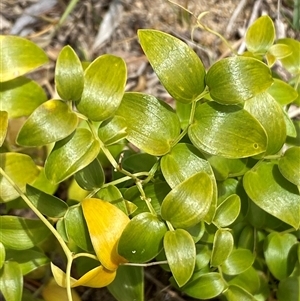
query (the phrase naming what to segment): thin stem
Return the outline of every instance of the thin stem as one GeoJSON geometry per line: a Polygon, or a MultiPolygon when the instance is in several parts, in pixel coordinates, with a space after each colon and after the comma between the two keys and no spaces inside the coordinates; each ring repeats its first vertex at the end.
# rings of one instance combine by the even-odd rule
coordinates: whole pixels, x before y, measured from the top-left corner
{"type": "Polygon", "coordinates": [[[151,199],[146,196],[144,191],[143,188],[142,184],[140,180],[137,180],[136,183],[136,185],[141,195],[141,199],[145,201],[148,208],[151,213],[156,216],[157,214],[153,207],[151,203],[151,199]]]}
{"type": "Polygon", "coordinates": [[[168,221],[166,221],[166,223],[170,231],[175,231],[172,224],[168,221]]]}
{"type": "Polygon", "coordinates": [[[144,263],[123,263],[120,265],[133,266],[137,266],[146,267],[158,265],[164,264],[168,264],[168,261],[156,261],[158,262],[153,262],[142,264],[144,263]]]}

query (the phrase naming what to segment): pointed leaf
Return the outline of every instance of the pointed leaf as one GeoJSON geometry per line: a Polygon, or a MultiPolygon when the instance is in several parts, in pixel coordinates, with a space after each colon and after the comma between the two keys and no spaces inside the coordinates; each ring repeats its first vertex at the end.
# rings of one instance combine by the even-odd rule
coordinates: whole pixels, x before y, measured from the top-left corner
{"type": "MultiPolygon", "coordinates": [[[[5,111],[0,111],[0,147],[2,146],[5,140],[8,127],[8,113],[5,111]]],[[[2,106],[1,107],[2,109],[2,106]]]]}
{"type": "Polygon", "coordinates": [[[255,204],[267,212],[297,229],[299,228],[300,222],[299,204],[300,200],[299,192],[296,187],[282,176],[278,168],[278,164],[275,162],[261,162],[245,174],[243,180],[243,184],[246,192],[255,204]]]}
{"type": "Polygon", "coordinates": [[[55,183],[61,182],[69,177],[78,171],[84,168],[94,160],[98,154],[100,150],[100,145],[98,140],[95,140],[90,131],[86,129],[82,128],[78,128],[76,131],[66,138],[62,140],[57,142],[54,147],[47,159],[45,165],[45,172],[48,179],[55,183]]]}
{"type": "Polygon", "coordinates": [[[267,137],[265,131],[261,125],[251,114],[237,106],[225,106],[212,102],[198,105],[195,112],[195,119],[189,128],[188,134],[193,144],[201,150],[210,154],[231,158],[242,158],[256,155],[265,151],[267,143],[267,137]]]}
{"type": "Polygon", "coordinates": [[[59,95],[62,99],[67,100],[78,101],[80,98],[83,90],[84,82],[84,75],[82,65],[78,57],[73,49],[69,46],[65,46],[61,51],[57,59],[55,70],[55,84],[57,91],[59,95]]]}
{"type": "Polygon", "coordinates": [[[145,212],[135,216],[126,227],[123,232],[119,241],[118,246],[118,253],[129,261],[131,262],[140,263],[146,262],[152,259],[158,255],[161,250],[163,246],[163,238],[167,230],[165,223],[149,212],[145,212]]]}
{"type": "Polygon", "coordinates": [[[79,111],[93,121],[101,121],[112,117],[120,105],[125,90],[126,76],[126,67],[125,62],[121,58],[111,55],[106,54],[99,57],[89,65],[89,67],[85,70],[84,79],[84,87],[81,99],[80,100],[77,105],[79,111]]]}
{"type": "Polygon", "coordinates": [[[65,103],[60,100],[49,100],[38,107],[29,117],[21,129],[18,135],[17,139],[17,143],[23,146],[42,146],[62,139],[66,137],[72,133],[75,129],[77,125],[78,120],[76,114],[70,110],[69,106],[65,103]]]}
{"type": "Polygon", "coordinates": [[[129,92],[124,94],[121,104],[116,114],[116,115],[124,118],[127,122],[127,132],[128,134],[127,139],[136,146],[149,154],[156,156],[160,156],[168,152],[172,143],[179,134],[180,132],[180,123],[178,118],[174,111],[166,104],[158,100],[153,96],[140,93],[129,92]]]}
{"type": "Polygon", "coordinates": [[[300,277],[293,276],[283,280],[279,283],[279,285],[277,293],[277,297],[279,301],[300,301],[300,277]]]}
{"type": "Polygon", "coordinates": [[[238,286],[234,285],[229,285],[229,286],[223,293],[228,301],[242,301],[240,300],[247,301],[256,301],[257,299],[244,289],[238,286]]]}
{"type": "Polygon", "coordinates": [[[102,265],[107,269],[112,271],[116,270],[119,264],[126,262],[125,258],[119,255],[117,251],[117,245],[120,237],[124,229],[129,222],[129,218],[119,209],[107,202],[97,199],[91,199],[84,199],[81,203],[84,215],[95,252],[102,265]]]}
{"type": "Polygon", "coordinates": [[[194,51],[186,44],[182,41],[168,34],[155,30],[143,29],[138,31],[138,36],[142,47],[149,61],[160,80],[166,89],[174,99],[183,103],[189,103],[197,99],[197,98],[203,91],[205,87],[204,81],[205,71],[204,67],[201,61],[194,51]]]}
{"type": "Polygon", "coordinates": [[[209,210],[212,201],[213,193],[213,183],[211,177],[203,171],[195,174],[173,188],[169,194],[165,198],[161,207],[161,214],[164,219],[170,222],[174,227],[187,228],[195,225],[204,219],[209,210]]]}
{"type": "Polygon", "coordinates": [[[276,58],[277,59],[282,59],[287,57],[291,55],[292,55],[293,52],[290,46],[283,44],[274,44],[268,49],[268,53],[266,54],[269,54],[276,58]]]}
{"type": "Polygon", "coordinates": [[[27,39],[15,36],[8,36],[0,35],[0,64],[1,68],[0,73],[0,82],[4,82],[15,78],[31,71],[39,67],[49,61],[44,51],[35,44],[27,39]]]}
{"type": "Polygon", "coordinates": [[[270,69],[265,64],[258,60],[250,57],[235,56],[218,61],[209,69],[206,78],[206,83],[209,88],[211,97],[216,101],[222,104],[236,104],[241,103],[267,90],[273,82],[270,69]]]}

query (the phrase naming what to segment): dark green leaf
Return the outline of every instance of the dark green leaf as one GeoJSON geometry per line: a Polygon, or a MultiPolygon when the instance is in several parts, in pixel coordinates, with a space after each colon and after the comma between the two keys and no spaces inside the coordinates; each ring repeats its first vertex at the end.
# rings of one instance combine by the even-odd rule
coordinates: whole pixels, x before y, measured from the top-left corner
{"type": "Polygon", "coordinates": [[[283,280],[279,284],[277,295],[279,301],[299,301],[300,299],[300,277],[293,276],[283,280]]]}
{"type": "MultiPolygon", "coordinates": [[[[0,111],[0,147],[2,146],[5,140],[8,127],[8,113],[5,111],[0,111]]],[[[2,109],[2,106],[1,107],[2,109]]]]}
{"type": "Polygon", "coordinates": [[[157,158],[151,155],[144,153],[139,153],[128,156],[122,162],[122,167],[127,170],[130,171],[137,173],[137,172],[150,171],[150,170],[157,161],[157,158]]]}

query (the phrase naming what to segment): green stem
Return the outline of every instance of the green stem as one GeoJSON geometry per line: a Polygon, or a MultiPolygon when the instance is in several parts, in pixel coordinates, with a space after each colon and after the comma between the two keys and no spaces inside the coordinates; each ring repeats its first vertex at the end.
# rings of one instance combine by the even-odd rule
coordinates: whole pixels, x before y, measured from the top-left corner
{"type": "Polygon", "coordinates": [[[174,229],[172,224],[168,221],[166,221],[167,227],[168,227],[170,231],[175,231],[175,229],[174,229]]]}
{"type": "Polygon", "coordinates": [[[156,212],[153,207],[151,203],[151,199],[146,197],[145,192],[144,192],[142,184],[140,180],[137,180],[136,183],[136,185],[141,195],[141,199],[145,201],[148,208],[151,213],[156,216],[157,215],[156,212]]]}
{"type": "Polygon", "coordinates": [[[141,263],[123,263],[120,265],[133,266],[137,266],[146,267],[158,265],[164,264],[168,264],[168,261],[156,261],[158,262],[153,262],[142,264],[144,263],[139,264],[141,263]]]}

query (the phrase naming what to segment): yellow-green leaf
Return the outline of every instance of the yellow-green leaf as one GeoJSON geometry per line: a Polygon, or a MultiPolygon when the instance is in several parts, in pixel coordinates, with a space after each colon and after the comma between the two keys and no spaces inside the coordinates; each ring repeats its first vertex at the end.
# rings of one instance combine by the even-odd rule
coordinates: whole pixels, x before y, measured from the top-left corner
{"type": "Polygon", "coordinates": [[[3,144],[4,140],[5,140],[8,126],[8,113],[5,111],[0,111],[0,148],[3,144]]]}

